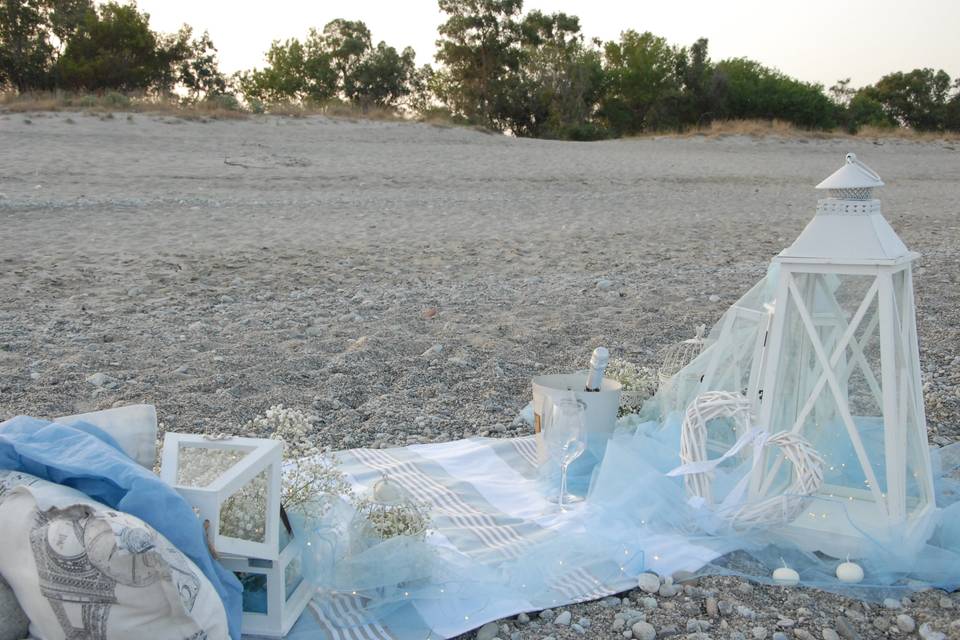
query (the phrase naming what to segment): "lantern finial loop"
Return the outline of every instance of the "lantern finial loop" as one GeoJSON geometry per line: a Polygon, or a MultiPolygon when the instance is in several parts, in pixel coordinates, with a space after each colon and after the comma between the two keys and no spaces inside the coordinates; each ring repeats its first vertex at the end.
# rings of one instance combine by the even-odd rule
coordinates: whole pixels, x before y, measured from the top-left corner
{"type": "Polygon", "coordinates": [[[870,200],[872,196],[872,189],[885,185],[877,173],[857,158],[854,153],[847,153],[845,157],[845,165],[817,185],[816,189],[828,189],[831,198],[845,200],[870,200]]]}

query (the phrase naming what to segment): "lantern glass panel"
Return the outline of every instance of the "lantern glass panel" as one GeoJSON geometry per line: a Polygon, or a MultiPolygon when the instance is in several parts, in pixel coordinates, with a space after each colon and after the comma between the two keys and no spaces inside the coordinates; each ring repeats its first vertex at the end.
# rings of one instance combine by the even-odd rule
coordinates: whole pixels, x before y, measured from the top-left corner
{"type": "Polygon", "coordinates": [[[289,562],[284,571],[285,595],[285,600],[289,600],[303,581],[301,562],[301,556],[299,554],[289,562]]]}
{"type": "Polygon", "coordinates": [[[905,503],[906,513],[909,514],[925,506],[932,501],[932,496],[927,495],[927,484],[921,481],[926,464],[927,445],[925,441],[925,422],[920,412],[923,402],[919,387],[914,381],[920,378],[913,347],[916,343],[916,329],[912,287],[909,270],[905,269],[893,275],[894,308],[895,316],[895,352],[898,420],[904,430],[900,437],[905,446],[905,456],[906,466],[904,479],[906,487],[905,503]]]}
{"type": "Polygon", "coordinates": [[[814,273],[794,273],[787,276],[794,285],[784,307],[784,341],[781,349],[769,428],[773,431],[792,430],[806,437],[824,458],[824,493],[847,499],[864,499],[882,502],[886,487],[882,376],[878,333],[879,307],[873,276],[814,273]]]}
{"type": "Polygon", "coordinates": [[[262,543],[266,542],[268,484],[269,480],[269,469],[264,469],[224,501],[220,510],[220,522],[219,531],[221,535],[239,539],[262,543]]]}
{"type": "Polygon", "coordinates": [[[223,449],[218,449],[181,442],[179,445],[176,482],[177,486],[196,487],[207,487],[246,456],[250,450],[241,448],[223,449]]]}

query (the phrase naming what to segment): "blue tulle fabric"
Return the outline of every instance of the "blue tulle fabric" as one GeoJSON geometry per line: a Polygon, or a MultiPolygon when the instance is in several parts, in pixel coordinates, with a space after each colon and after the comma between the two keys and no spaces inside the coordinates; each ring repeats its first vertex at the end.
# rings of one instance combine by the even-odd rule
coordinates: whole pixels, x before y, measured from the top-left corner
{"type": "MultiPolygon", "coordinates": [[[[743,392],[750,377],[753,346],[761,343],[777,274],[775,267],[722,317],[708,338],[704,354],[680,372],[636,414],[622,418],[609,441],[591,441],[586,454],[571,469],[571,490],[587,497],[563,526],[525,540],[520,554],[509,557],[473,556],[424,540],[404,538],[373,546],[358,554],[348,551],[349,532],[339,524],[353,517],[348,507],[332,510],[326,521],[304,532],[313,542],[306,573],[324,590],[361,596],[363,605],[353,619],[359,622],[397,620],[408,603],[449,609],[449,615],[480,615],[502,600],[515,601],[514,612],[600,596],[616,587],[631,588],[638,572],[670,566],[670,554],[683,554],[706,574],[734,575],[772,584],[772,571],[785,564],[798,571],[802,585],[874,601],[930,586],[954,591],[960,584],[960,444],[930,451],[936,506],[922,523],[921,543],[903,544],[907,532],[887,529],[882,540],[873,534],[869,523],[839,495],[804,496],[805,517],[818,518],[830,514],[862,540],[854,559],[864,569],[864,579],[856,585],[839,581],[835,570],[846,558],[804,551],[772,526],[735,526],[704,504],[690,499],[682,478],[666,475],[680,465],[680,433],[683,412],[697,394],[707,390],[743,392]],[[574,591],[562,588],[565,572],[582,569],[605,588],[594,593],[582,583],[574,591]],[[721,364],[711,371],[711,387],[704,389],[705,357],[721,364]]],[[[805,435],[824,459],[825,483],[862,489],[867,477],[842,423],[823,412],[816,431],[805,435]]],[[[854,424],[877,477],[885,477],[883,424],[877,417],[853,416],[854,424]]],[[[712,472],[714,496],[723,496],[736,487],[752,467],[747,456],[734,456],[712,472]]],[[[714,458],[736,440],[733,430],[721,424],[711,426],[714,458]]],[[[556,464],[540,470],[539,482],[543,494],[557,490],[556,464]]],[[[839,280],[827,278],[817,285],[832,293],[842,287],[839,280]]],[[[920,480],[908,480],[907,500],[916,499],[920,480]]],[[[790,477],[787,471],[774,474],[774,491],[790,477]]],[[[791,401],[803,405],[802,388],[791,401]]],[[[924,454],[914,442],[913,459],[924,454]]],[[[825,304],[830,301],[823,295],[811,304],[825,304]]]]}

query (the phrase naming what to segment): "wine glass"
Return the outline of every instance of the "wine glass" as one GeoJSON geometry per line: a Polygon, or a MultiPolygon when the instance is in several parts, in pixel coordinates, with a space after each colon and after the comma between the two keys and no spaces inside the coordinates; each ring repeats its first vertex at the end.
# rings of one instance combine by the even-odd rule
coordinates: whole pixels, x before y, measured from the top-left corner
{"type": "Polygon", "coordinates": [[[583,454],[586,448],[586,433],[584,425],[584,408],[572,391],[567,391],[554,398],[548,398],[545,404],[542,429],[544,437],[551,459],[560,461],[560,491],[556,498],[548,498],[551,502],[555,500],[562,511],[566,506],[583,498],[567,493],[567,474],[569,465],[583,454]]]}

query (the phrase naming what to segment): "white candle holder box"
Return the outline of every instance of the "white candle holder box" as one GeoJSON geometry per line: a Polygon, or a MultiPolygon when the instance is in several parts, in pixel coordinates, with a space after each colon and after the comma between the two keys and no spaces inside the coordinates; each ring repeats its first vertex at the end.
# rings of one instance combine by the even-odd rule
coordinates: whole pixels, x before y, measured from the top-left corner
{"type": "Polygon", "coordinates": [[[206,523],[209,544],[220,554],[276,561],[280,558],[280,519],[283,442],[278,440],[234,437],[220,439],[196,434],[166,433],[162,455],[161,478],[176,489],[194,508],[200,519],[206,523]]]}

